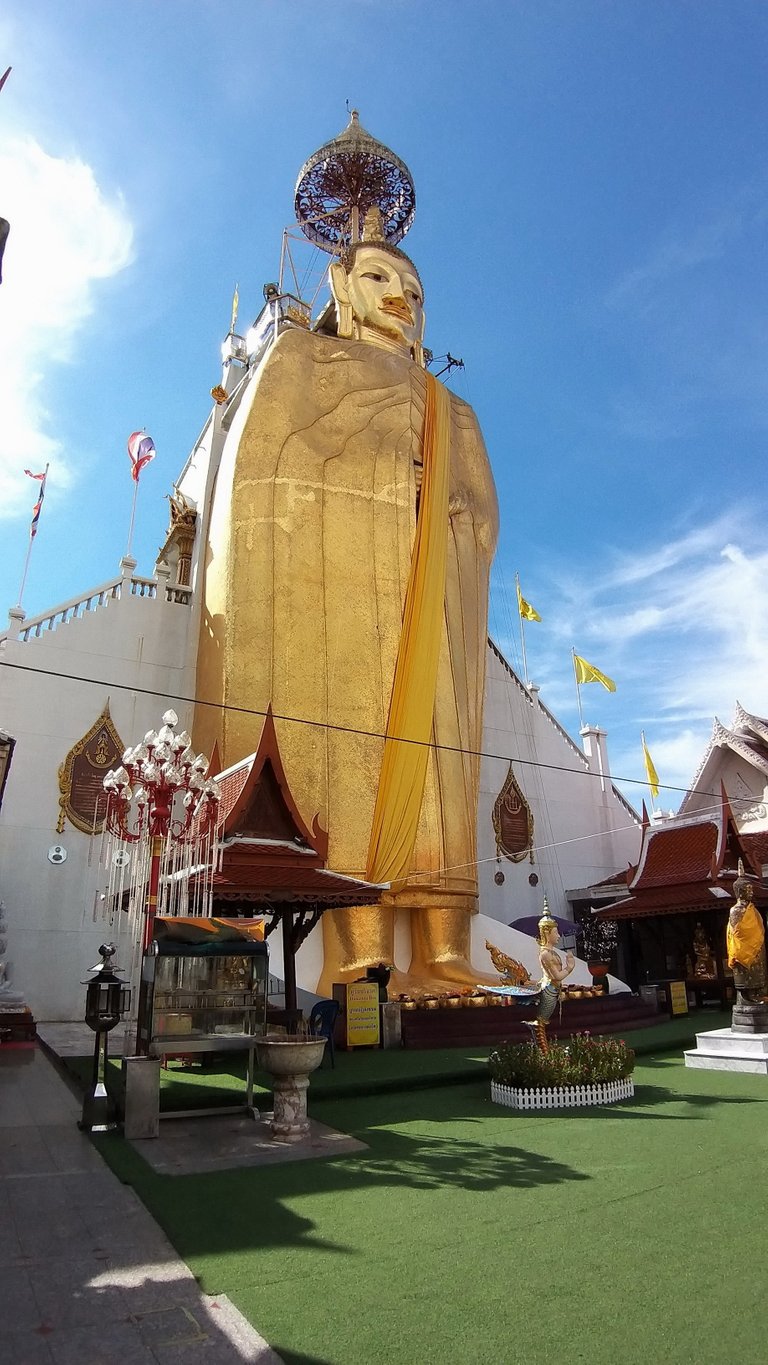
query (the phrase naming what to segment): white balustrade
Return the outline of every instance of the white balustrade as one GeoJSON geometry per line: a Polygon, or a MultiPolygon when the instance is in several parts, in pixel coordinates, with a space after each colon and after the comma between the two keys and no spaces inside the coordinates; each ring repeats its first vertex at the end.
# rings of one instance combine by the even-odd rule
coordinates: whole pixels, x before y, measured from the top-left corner
{"type": "MultiPolygon", "coordinates": [[[[49,611],[19,622],[17,638],[23,643],[39,638],[61,626],[90,614],[116,600],[120,600],[124,593],[147,600],[155,600],[159,595],[157,579],[132,574],[115,578],[91,590],[86,594],[58,605],[49,611]]],[[[191,586],[165,582],[159,593],[166,602],[184,605],[189,605],[192,595],[191,586]]],[[[8,635],[0,635],[0,640],[5,639],[8,635]]]]}

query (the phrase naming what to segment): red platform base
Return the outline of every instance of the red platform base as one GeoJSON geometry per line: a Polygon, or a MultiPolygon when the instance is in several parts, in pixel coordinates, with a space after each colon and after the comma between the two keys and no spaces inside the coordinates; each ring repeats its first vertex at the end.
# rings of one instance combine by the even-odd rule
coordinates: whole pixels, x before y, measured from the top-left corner
{"type": "MultiPolygon", "coordinates": [[[[533,1011],[517,1006],[495,1006],[405,1010],[401,1013],[403,1047],[419,1049],[492,1045],[505,1041],[530,1041],[531,1033],[523,1021],[533,1017],[533,1011]]],[[[662,1022],[668,1017],[629,994],[563,1002],[562,1017],[558,1009],[548,1025],[548,1036],[556,1038],[587,1030],[597,1035],[649,1027],[662,1022]]]]}
{"type": "Polygon", "coordinates": [[[0,1042],[10,1043],[15,1042],[33,1041],[36,1037],[36,1026],[34,1017],[28,1008],[18,1010],[0,1010],[0,1042]]]}

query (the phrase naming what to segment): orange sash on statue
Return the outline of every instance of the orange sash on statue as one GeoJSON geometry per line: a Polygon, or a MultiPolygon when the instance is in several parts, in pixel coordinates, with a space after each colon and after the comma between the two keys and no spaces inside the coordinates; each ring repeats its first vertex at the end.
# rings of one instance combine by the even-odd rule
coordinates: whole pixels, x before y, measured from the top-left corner
{"type": "Polygon", "coordinates": [[[764,943],[765,935],[762,917],[753,904],[749,902],[738,925],[734,928],[729,922],[727,932],[728,965],[732,967],[737,963],[746,969],[752,965],[758,956],[764,943]]]}
{"type": "Polygon", "coordinates": [[[423,443],[423,472],[415,540],[413,547],[384,748],[371,833],[366,874],[368,881],[395,883],[407,874],[415,843],[425,783],[435,703],[440,646],[444,625],[448,527],[450,438],[450,400],[446,389],[428,372],[423,443]]]}

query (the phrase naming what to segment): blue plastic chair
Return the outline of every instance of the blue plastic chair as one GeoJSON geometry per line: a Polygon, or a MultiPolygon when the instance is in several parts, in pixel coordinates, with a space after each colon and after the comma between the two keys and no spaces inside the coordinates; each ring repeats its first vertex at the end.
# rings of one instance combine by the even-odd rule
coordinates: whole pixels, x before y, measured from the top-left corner
{"type": "Polygon", "coordinates": [[[339,1001],[334,1000],[321,1000],[314,1005],[310,1014],[309,1025],[311,1032],[320,1037],[327,1038],[326,1054],[330,1053],[331,1063],[335,1069],[334,1032],[335,1025],[340,1009],[339,1001]]]}

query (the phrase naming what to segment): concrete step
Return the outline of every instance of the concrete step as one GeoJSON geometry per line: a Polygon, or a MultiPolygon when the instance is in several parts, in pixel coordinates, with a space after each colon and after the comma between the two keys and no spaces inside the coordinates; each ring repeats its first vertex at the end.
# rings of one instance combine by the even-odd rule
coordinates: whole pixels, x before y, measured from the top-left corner
{"type": "Polygon", "coordinates": [[[697,1050],[712,1054],[751,1056],[757,1058],[768,1058],[768,1033],[752,1034],[735,1032],[730,1029],[721,1029],[696,1034],[697,1050]]]}
{"type": "Polygon", "coordinates": [[[698,1049],[684,1052],[685,1067],[695,1069],[718,1070],[750,1074],[760,1074],[768,1076],[768,1056],[758,1056],[754,1054],[728,1054],[698,1049]]]}

